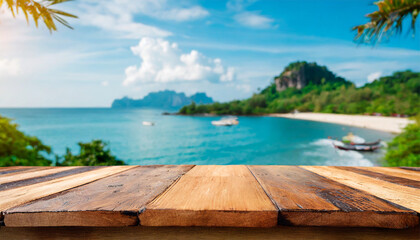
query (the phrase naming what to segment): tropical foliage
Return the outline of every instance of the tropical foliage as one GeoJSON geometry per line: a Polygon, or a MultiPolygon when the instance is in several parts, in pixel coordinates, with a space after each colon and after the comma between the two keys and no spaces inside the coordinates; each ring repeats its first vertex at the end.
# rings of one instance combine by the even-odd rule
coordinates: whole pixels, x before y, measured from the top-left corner
{"type": "MultiPolygon", "coordinates": [[[[346,81],[327,81],[323,74],[319,75],[323,80],[316,84],[309,79],[310,83],[301,89],[291,88],[278,92],[274,83],[269,86],[260,92],[255,94],[250,98],[242,101],[237,100],[225,103],[216,103],[208,105],[197,105],[193,104],[183,107],[180,111],[181,114],[202,114],[207,113],[219,115],[224,115],[228,114],[237,115],[255,115],[273,113],[286,113],[296,110],[304,112],[342,113],[349,114],[368,114],[379,113],[387,116],[395,114],[399,114],[412,116],[420,112],[420,73],[406,71],[404,72],[396,72],[392,76],[384,77],[358,88],[350,82],[346,81]]],[[[324,69],[326,76],[329,75],[328,69],[324,69]]]]}
{"type": "Polygon", "coordinates": [[[73,155],[69,148],[66,149],[66,154],[61,157],[56,156],[56,165],[59,166],[102,166],[121,165],[125,165],[124,161],[119,160],[114,156],[112,155],[107,143],[100,140],[94,140],[91,142],[85,143],[79,142],[80,151],[78,155],[73,155]]]}
{"type": "MultiPolygon", "coordinates": [[[[9,166],[48,166],[52,165],[52,161],[47,157],[52,154],[51,147],[43,144],[42,141],[35,137],[26,135],[18,129],[18,124],[12,123],[10,119],[0,116],[0,167],[9,166]]],[[[107,143],[100,140],[93,140],[92,142],[84,143],[78,143],[80,150],[79,154],[73,155],[70,149],[67,149],[65,155],[61,156],[56,155],[56,165],[61,166],[82,166],[125,165],[125,163],[112,155],[107,143]]]]}
{"type": "Polygon", "coordinates": [[[7,166],[48,166],[52,163],[47,157],[51,152],[51,148],[43,144],[38,138],[31,136],[26,135],[18,130],[18,124],[12,123],[10,119],[0,116],[0,167],[7,166]]]}
{"type": "Polygon", "coordinates": [[[387,38],[394,34],[399,34],[402,32],[405,19],[411,16],[411,25],[410,30],[415,32],[416,20],[420,11],[420,0],[382,0],[374,3],[378,6],[378,10],[367,15],[369,22],[353,27],[353,30],[358,32],[355,39],[364,42],[370,42],[374,43],[384,37],[387,38]]]}
{"type": "Polygon", "coordinates": [[[10,11],[14,17],[21,12],[23,13],[28,23],[31,16],[37,28],[39,21],[43,21],[45,25],[50,31],[57,31],[56,21],[71,29],[73,28],[69,24],[63,17],[78,18],[75,15],[52,8],[57,4],[71,1],[73,0],[44,0],[40,1],[30,0],[0,0],[0,8],[5,4],[10,11]]]}
{"type": "Polygon", "coordinates": [[[404,132],[399,135],[392,140],[388,145],[388,151],[385,157],[386,165],[391,166],[412,166],[416,167],[420,166],[420,114],[416,116],[415,123],[409,125],[405,128],[404,132]]]}

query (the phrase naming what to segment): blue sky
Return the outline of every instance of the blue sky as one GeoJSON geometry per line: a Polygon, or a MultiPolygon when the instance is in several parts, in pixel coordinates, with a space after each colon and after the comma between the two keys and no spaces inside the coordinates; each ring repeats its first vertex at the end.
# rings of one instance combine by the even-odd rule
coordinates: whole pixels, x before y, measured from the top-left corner
{"type": "Polygon", "coordinates": [[[69,22],[76,29],[70,30],[60,26],[59,31],[51,34],[43,26],[37,29],[31,21],[29,27],[21,15],[15,20],[2,8],[0,14],[0,107],[109,107],[113,99],[125,96],[141,98],[151,91],[170,89],[187,93],[204,92],[218,101],[247,98],[259,89],[267,86],[283,69],[288,63],[298,60],[314,61],[326,66],[337,74],[354,82],[359,86],[380,76],[388,75],[395,71],[409,69],[420,71],[420,46],[419,33],[415,36],[404,34],[382,42],[377,46],[359,45],[353,42],[354,33],[350,30],[352,26],[364,23],[366,14],[377,9],[370,0],[259,0],[200,1],[188,0],[144,0],[140,1],[120,0],[78,0],[60,5],[59,9],[76,14],[80,18],[69,22]]]}

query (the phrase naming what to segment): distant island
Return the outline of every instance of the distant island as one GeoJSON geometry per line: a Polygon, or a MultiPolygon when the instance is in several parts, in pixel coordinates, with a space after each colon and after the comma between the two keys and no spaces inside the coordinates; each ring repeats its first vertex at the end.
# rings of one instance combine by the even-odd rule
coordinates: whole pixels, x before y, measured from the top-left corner
{"type": "Polygon", "coordinates": [[[185,93],[178,93],[174,91],[168,90],[150,93],[142,99],[134,99],[127,97],[122,97],[124,98],[114,100],[111,106],[113,108],[150,108],[173,109],[178,109],[190,104],[194,103],[198,105],[203,104],[210,104],[214,102],[212,98],[207,96],[205,93],[197,93],[189,97],[186,96],[185,93]]]}
{"type": "Polygon", "coordinates": [[[239,115],[262,115],[274,113],[288,113],[293,111],[350,114],[369,114],[389,116],[414,116],[420,112],[420,73],[409,71],[396,72],[390,76],[382,77],[361,87],[356,87],[354,83],[336,75],[325,66],[321,66],[314,62],[310,63],[303,61],[298,61],[288,65],[280,75],[274,77],[272,84],[267,87],[260,92],[245,100],[236,100],[224,103],[216,103],[205,105],[199,105],[191,104],[182,108],[178,113],[187,115],[194,114],[239,115]]]}

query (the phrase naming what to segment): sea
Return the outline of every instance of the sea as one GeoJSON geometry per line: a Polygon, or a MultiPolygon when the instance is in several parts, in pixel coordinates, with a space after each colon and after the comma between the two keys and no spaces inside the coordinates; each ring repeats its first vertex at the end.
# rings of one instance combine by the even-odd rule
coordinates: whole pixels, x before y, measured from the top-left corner
{"type": "Polygon", "coordinates": [[[100,108],[66,108],[12,109],[0,109],[0,115],[13,119],[24,133],[38,137],[43,143],[52,147],[54,154],[64,154],[66,148],[70,148],[74,154],[79,152],[78,142],[88,142],[95,139],[100,139],[109,143],[112,154],[129,164],[136,165],[171,164],[221,164],[234,165],[238,164],[259,165],[321,165],[344,166],[376,166],[381,165],[385,150],[367,153],[338,150],[334,148],[332,142],[329,138],[341,138],[350,132],[363,138],[367,141],[373,141],[380,139],[386,142],[394,138],[393,134],[362,128],[319,122],[272,117],[259,116],[251,117],[246,116],[238,118],[239,124],[231,127],[221,126],[213,126],[210,121],[219,120],[221,117],[201,117],[191,116],[161,115],[166,110],[156,109],[122,109],[100,108]],[[142,126],[143,121],[155,122],[154,126],[142,126]]]}

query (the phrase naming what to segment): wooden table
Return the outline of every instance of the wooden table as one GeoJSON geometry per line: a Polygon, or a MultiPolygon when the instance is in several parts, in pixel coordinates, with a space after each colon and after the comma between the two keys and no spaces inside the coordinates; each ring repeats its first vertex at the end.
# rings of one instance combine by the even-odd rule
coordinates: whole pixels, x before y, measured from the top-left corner
{"type": "Polygon", "coordinates": [[[274,227],[278,230],[278,225],[299,226],[348,227],[371,227],[400,229],[418,226],[420,207],[420,168],[349,167],[305,166],[256,166],[234,165],[221,166],[207,165],[156,165],[150,166],[74,167],[16,167],[0,168],[0,208],[3,233],[10,227],[54,227],[67,226],[84,227],[151,226],[166,227],[170,226],[231,227],[274,227]]]}

